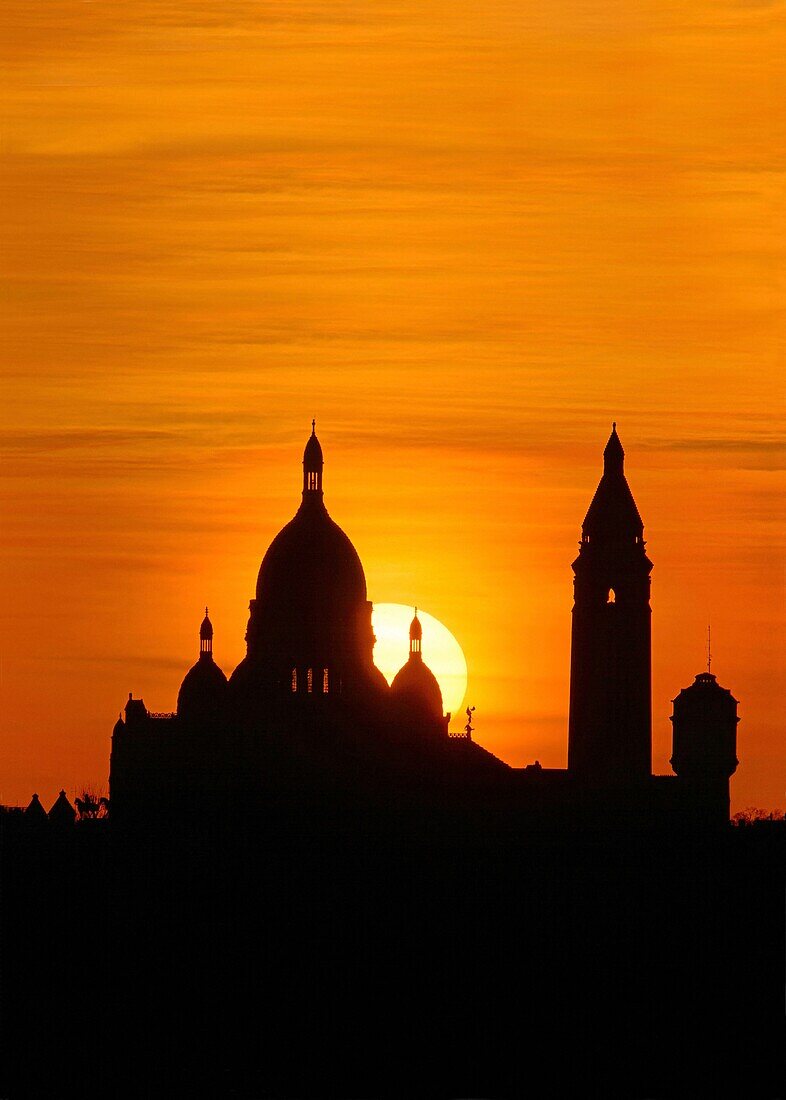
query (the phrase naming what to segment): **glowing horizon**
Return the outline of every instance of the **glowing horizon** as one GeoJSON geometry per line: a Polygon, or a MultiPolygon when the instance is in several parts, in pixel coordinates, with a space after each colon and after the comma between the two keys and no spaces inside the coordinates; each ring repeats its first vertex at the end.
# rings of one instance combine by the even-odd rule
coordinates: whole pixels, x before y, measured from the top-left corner
{"type": "Polygon", "coordinates": [[[325,504],[359,551],[372,601],[423,605],[462,640],[480,743],[511,764],[566,765],[572,562],[612,421],[616,419],[653,564],[653,771],[669,774],[671,699],[705,667],[706,622],[712,621],[714,674],[740,701],[739,768],[731,784],[732,806],[786,807],[785,654],[771,642],[784,628],[782,303],[783,237],[773,230],[783,191],[781,144],[773,121],[786,38],[769,5],[610,3],[606,0],[485,0],[474,7],[433,0],[395,4],[215,5],[8,0],[3,9],[4,201],[0,206],[5,264],[2,479],[0,801],[21,802],[107,779],[110,730],[131,689],[154,710],[170,710],[196,649],[201,609],[210,604],[217,660],[228,672],[242,658],[249,601],[263,552],[299,503],[302,450],[315,414],[325,454],[325,504]]]}

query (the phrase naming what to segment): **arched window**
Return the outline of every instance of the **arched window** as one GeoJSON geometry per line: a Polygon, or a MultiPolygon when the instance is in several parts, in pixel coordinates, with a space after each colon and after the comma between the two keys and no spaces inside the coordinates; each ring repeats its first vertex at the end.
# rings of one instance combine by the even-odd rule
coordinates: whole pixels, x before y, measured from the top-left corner
{"type": "Polygon", "coordinates": [[[613,588],[608,589],[607,604],[615,604],[616,600],[615,592],[613,588]]]}
{"type": "Polygon", "coordinates": [[[329,694],[329,672],[327,668],[323,668],[323,673],[322,686],[323,694],[329,694]]]}
{"type": "Polygon", "coordinates": [[[312,694],[313,690],[313,669],[309,668],[307,671],[307,692],[312,694]]]}
{"type": "Polygon", "coordinates": [[[293,693],[297,693],[298,676],[297,678],[297,669],[293,667],[291,674],[291,690],[293,693]]]}

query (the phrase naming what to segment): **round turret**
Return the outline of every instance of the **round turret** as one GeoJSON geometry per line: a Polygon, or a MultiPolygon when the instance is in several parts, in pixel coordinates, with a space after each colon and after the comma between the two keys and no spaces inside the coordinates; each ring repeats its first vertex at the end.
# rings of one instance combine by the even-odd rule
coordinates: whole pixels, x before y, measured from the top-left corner
{"type": "Polygon", "coordinates": [[[435,676],[424,662],[422,654],[422,627],[415,608],[415,614],[410,626],[409,635],[410,645],[408,662],[398,671],[391,684],[391,695],[407,706],[435,719],[443,720],[443,702],[441,690],[435,676]]]}
{"type": "Polygon", "coordinates": [[[200,628],[200,653],[198,661],[187,673],[182,683],[178,694],[177,709],[178,718],[188,723],[195,724],[213,721],[222,714],[226,701],[227,679],[224,673],[214,662],[212,652],[213,628],[206,609],[206,614],[200,628]]]}
{"type": "Polygon", "coordinates": [[[693,684],[680,692],[673,702],[673,751],[671,763],[676,775],[695,781],[727,779],[735,772],[738,762],[736,754],[737,701],[728,690],[719,686],[715,676],[708,671],[697,675],[693,684]]]}

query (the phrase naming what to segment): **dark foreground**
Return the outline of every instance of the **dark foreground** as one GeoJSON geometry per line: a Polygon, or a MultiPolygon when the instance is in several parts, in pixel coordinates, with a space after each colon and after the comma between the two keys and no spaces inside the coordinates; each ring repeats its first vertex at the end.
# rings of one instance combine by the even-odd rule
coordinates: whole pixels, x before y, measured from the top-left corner
{"type": "Polygon", "coordinates": [[[60,831],[6,823],[2,845],[3,1097],[138,1097],[203,1095],[265,1097],[512,1097],[542,1095],[784,1097],[784,826],[735,828],[714,837],[639,833],[626,835],[527,832],[482,823],[418,821],[404,828],[389,816],[358,813],[312,815],[309,826],[287,814],[261,816],[242,833],[160,826],[134,835],[113,835],[107,823],[85,823],[60,831]]]}

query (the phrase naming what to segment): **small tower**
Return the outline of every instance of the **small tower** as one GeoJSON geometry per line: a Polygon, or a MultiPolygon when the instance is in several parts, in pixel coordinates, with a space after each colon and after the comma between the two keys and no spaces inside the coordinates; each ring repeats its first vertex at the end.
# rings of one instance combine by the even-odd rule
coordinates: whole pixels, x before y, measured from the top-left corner
{"type": "Polygon", "coordinates": [[[728,689],[720,688],[714,675],[708,671],[698,674],[691,686],[682,690],[673,702],[673,748],[671,763],[674,771],[690,790],[691,811],[711,825],[727,823],[729,816],[729,779],[735,772],[738,762],[736,751],[736,730],[739,719],[737,713],[738,702],[728,689]]]}
{"type": "Polygon", "coordinates": [[[579,554],[572,566],[575,576],[572,630],[568,768],[575,776],[593,783],[633,784],[646,781],[651,773],[651,635],[650,574],[652,566],[644,551],[643,524],[624,473],[624,452],[614,424],[604,452],[604,472],[584,520],[579,554]]]}
{"type": "Polygon", "coordinates": [[[315,432],[315,420],[312,419],[312,432],[304,449],[303,466],[303,503],[321,502],[323,498],[322,482],[324,462],[322,449],[315,432]]]}

